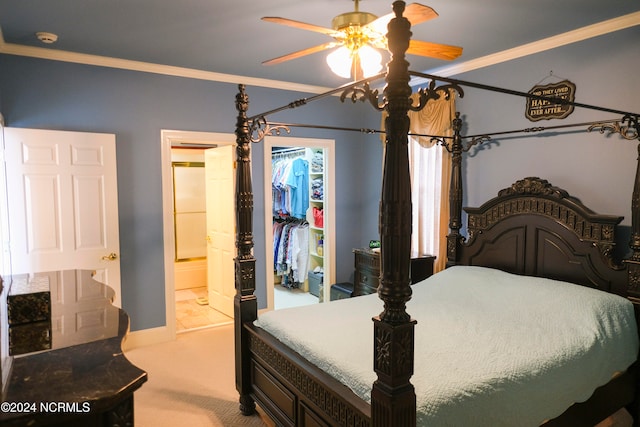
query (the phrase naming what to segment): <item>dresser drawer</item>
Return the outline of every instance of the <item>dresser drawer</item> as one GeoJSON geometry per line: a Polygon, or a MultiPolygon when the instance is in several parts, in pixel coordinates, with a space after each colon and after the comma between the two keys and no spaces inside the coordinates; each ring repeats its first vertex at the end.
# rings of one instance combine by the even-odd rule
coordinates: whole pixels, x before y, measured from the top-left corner
{"type": "Polygon", "coordinates": [[[379,283],[380,271],[378,270],[373,270],[365,268],[359,270],[359,281],[370,286],[377,287],[379,283]]]}
{"type": "Polygon", "coordinates": [[[380,269],[380,259],[379,254],[367,249],[354,249],[354,287],[353,296],[367,295],[376,292],[379,285],[380,269]]]}
{"type": "Polygon", "coordinates": [[[367,285],[363,283],[356,283],[354,286],[354,291],[353,296],[359,296],[372,294],[377,292],[377,287],[372,287],[367,285]]]}
{"type": "Polygon", "coordinates": [[[368,270],[375,273],[380,271],[380,260],[379,253],[364,249],[354,249],[355,259],[355,266],[356,270],[368,270]]]}

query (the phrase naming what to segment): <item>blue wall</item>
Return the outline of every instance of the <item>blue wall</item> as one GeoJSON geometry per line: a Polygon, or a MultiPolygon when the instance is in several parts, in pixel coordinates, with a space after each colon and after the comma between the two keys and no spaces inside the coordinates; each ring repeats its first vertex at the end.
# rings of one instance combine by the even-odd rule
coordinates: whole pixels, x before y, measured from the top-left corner
{"type": "MultiPolygon", "coordinates": [[[[519,179],[529,176],[539,176],[568,191],[600,214],[625,215],[623,224],[630,225],[631,197],[636,166],[638,140],[628,141],[616,136],[607,137],[598,132],[590,133],[573,131],[562,135],[555,132],[547,132],[538,137],[524,136],[499,138],[479,151],[466,156],[464,166],[465,206],[478,206],[519,179]]],[[[576,84],[576,102],[632,112],[640,113],[640,90],[637,83],[640,66],[640,27],[636,27],[456,76],[460,79],[526,92],[545,78],[541,84],[555,83],[566,78],[576,84]],[[554,77],[546,79],[552,70],[554,77]]],[[[456,104],[464,119],[464,134],[472,135],[496,131],[568,124],[611,118],[620,119],[621,115],[578,109],[566,119],[531,122],[524,117],[525,99],[466,88],[465,96],[456,104]]]]}
{"type": "MultiPolygon", "coordinates": [[[[236,120],[234,102],[237,89],[235,85],[5,55],[0,55],[0,92],[2,96],[2,110],[7,126],[112,133],[116,134],[118,178],[123,308],[130,314],[132,331],[165,325],[165,301],[160,136],[163,129],[233,133],[236,120]]],[[[292,133],[298,137],[332,138],[336,140],[336,196],[338,281],[349,281],[353,268],[351,249],[367,242],[377,230],[377,215],[378,193],[361,192],[360,188],[373,182],[379,192],[381,151],[378,138],[357,133],[297,129],[292,133]]],[[[365,104],[341,104],[334,96],[286,113],[286,122],[331,124],[345,127],[356,126],[378,127],[377,114],[365,104]]],[[[253,146],[253,186],[255,194],[254,223],[255,255],[258,260],[257,296],[261,307],[266,307],[264,251],[264,210],[262,144],[253,146]]],[[[251,115],[306,96],[303,94],[248,86],[251,115]]],[[[285,120],[276,115],[273,120],[285,120]]]]}

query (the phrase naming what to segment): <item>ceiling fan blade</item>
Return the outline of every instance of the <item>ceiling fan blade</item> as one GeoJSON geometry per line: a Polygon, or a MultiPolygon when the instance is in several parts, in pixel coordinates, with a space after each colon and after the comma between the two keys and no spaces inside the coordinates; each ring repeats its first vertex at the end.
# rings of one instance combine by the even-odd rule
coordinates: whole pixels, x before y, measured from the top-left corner
{"type": "MultiPolygon", "coordinates": [[[[437,12],[430,7],[417,3],[412,3],[407,5],[403,14],[408,19],[412,26],[435,18],[439,16],[437,12]]],[[[386,35],[388,22],[396,16],[393,12],[380,17],[365,26],[381,34],[386,35]]]]}
{"type": "Polygon", "coordinates": [[[407,52],[409,54],[431,57],[446,60],[451,60],[455,59],[461,55],[463,50],[461,47],[415,40],[410,40],[407,52]]]}
{"type": "Polygon", "coordinates": [[[335,30],[315,25],[280,17],[262,17],[261,19],[264,21],[271,22],[279,24],[293,27],[306,30],[312,31],[333,36],[337,33],[335,30]]]}
{"type": "Polygon", "coordinates": [[[323,44],[312,47],[294,52],[278,57],[262,62],[263,65],[273,65],[277,64],[311,54],[335,47],[341,44],[336,42],[329,42],[324,44],[323,44]]]}
{"type": "Polygon", "coordinates": [[[412,25],[416,25],[438,17],[438,13],[430,7],[417,3],[412,3],[407,5],[403,14],[410,22],[412,25]]]}

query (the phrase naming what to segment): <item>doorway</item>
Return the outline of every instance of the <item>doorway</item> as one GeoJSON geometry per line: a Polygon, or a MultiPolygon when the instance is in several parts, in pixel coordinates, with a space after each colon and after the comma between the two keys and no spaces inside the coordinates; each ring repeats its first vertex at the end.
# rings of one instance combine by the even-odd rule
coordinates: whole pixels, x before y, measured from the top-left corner
{"type": "Polygon", "coordinates": [[[212,179],[210,170],[220,170],[223,161],[230,165],[233,161],[233,150],[236,135],[228,134],[162,130],[162,155],[165,274],[165,291],[167,327],[173,334],[191,330],[206,328],[232,323],[232,310],[225,310],[230,296],[234,294],[233,271],[233,259],[235,255],[235,248],[232,241],[232,249],[221,247],[218,231],[206,223],[224,224],[224,228],[233,230],[235,221],[232,195],[234,191],[233,169],[229,166],[223,176],[214,173],[212,179]],[[207,190],[207,180],[216,179],[214,189],[207,190]]]}
{"type": "MultiPolygon", "coordinates": [[[[334,181],[335,140],[270,136],[264,139],[265,207],[265,230],[274,230],[265,233],[266,251],[266,288],[268,310],[322,302],[330,300],[330,285],[335,283],[335,189],[334,181]],[[301,159],[305,161],[308,174],[308,203],[298,212],[287,212],[281,216],[278,199],[274,201],[273,178],[279,162],[290,163],[292,166],[301,159]],[[303,245],[308,251],[308,256],[301,273],[291,270],[288,262],[277,259],[274,242],[279,242],[287,227],[305,235],[303,245]]],[[[294,236],[291,232],[286,236],[294,236]]]]}

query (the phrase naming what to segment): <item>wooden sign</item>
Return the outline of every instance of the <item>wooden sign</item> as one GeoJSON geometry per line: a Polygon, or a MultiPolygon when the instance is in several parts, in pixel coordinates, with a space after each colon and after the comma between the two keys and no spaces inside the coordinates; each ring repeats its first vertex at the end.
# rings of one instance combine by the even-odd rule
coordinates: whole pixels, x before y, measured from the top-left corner
{"type": "MultiPolygon", "coordinates": [[[[543,99],[528,96],[527,101],[525,115],[530,121],[534,121],[554,119],[564,119],[573,112],[574,106],[555,102],[551,100],[543,99]]],[[[532,95],[572,102],[575,100],[576,85],[567,80],[565,80],[554,84],[534,86],[528,93],[532,95]]]]}

